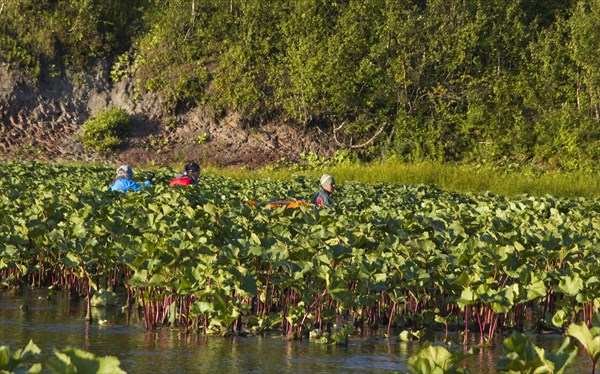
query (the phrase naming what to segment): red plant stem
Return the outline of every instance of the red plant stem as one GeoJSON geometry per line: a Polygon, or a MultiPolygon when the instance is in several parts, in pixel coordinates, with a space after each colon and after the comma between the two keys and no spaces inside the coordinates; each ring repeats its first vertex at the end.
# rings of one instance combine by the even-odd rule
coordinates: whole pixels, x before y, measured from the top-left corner
{"type": "Polygon", "coordinates": [[[146,327],[146,331],[149,331],[150,323],[150,314],[149,309],[150,309],[149,305],[147,305],[145,296],[144,295],[143,289],[138,288],[139,293],[142,300],[142,303],[144,314],[145,323],[146,327]]]}
{"type": "MultiPolygon", "coordinates": [[[[268,312],[268,307],[269,285],[272,268],[272,262],[269,262],[269,269],[267,273],[266,283],[265,284],[265,299],[263,307],[263,316],[265,316],[268,312]]],[[[260,297],[259,299],[259,306],[260,304],[260,297]]]]}
{"type": "Polygon", "coordinates": [[[153,286],[150,290],[149,303],[151,306],[151,311],[152,319],[151,317],[152,327],[153,331],[156,326],[157,326],[158,312],[158,302],[159,301],[155,300],[154,293],[154,288],[153,286]]]}
{"type": "Polygon", "coordinates": [[[190,307],[193,300],[193,296],[192,295],[188,295],[188,297],[186,303],[185,323],[185,332],[187,332],[188,331],[189,323],[190,307]]]}
{"type": "Polygon", "coordinates": [[[324,290],[313,302],[309,307],[303,317],[300,324],[299,328],[299,332],[303,331],[302,330],[302,327],[309,313],[309,312],[315,305],[327,292],[327,290],[324,290]]]}
{"type": "Polygon", "coordinates": [[[493,322],[491,326],[490,324],[490,327],[488,335],[489,340],[491,341],[494,336],[495,332],[497,328],[498,321],[500,316],[499,314],[495,314],[493,318],[493,322]]]}
{"type": "Polygon", "coordinates": [[[466,349],[468,346],[468,328],[469,310],[468,305],[465,305],[465,332],[464,343],[466,349]]]}
{"type": "Polygon", "coordinates": [[[153,329],[157,327],[159,325],[160,321],[160,317],[161,307],[162,303],[157,298],[156,300],[155,289],[154,287],[152,290],[153,295],[152,299],[153,311],[153,329]]]}
{"type": "MultiPolygon", "coordinates": [[[[264,314],[262,311],[266,310],[265,304],[261,302],[261,296],[263,293],[263,291],[259,290],[257,290],[256,299],[256,315],[259,315],[264,314]]],[[[266,296],[267,294],[265,293],[265,299],[266,301],[266,296]]]]}
{"type": "Polygon", "coordinates": [[[114,267],[113,276],[112,285],[113,289],[115,288],[117,284],[118,270],[118,266],[117,262],[115,262],[114,267]]]}
{"type": "MultiPolygon", "coordinates": [[[[184,302],[185,301],[183,297],[180,297],[181,301],[179,303],[179,310],[178,323],[181,324],[184,313],[183,312],[183,308],[185,307],[184,302]]],[[[191,301],[191,294],[187,303],[187,309],[186,307],[187,312],[185,318],[186,316],[186,326],[185,328],[187,332],[187,314],[189,314],[189,304],[191,301]]]]}
{"type": "MultiPolygon", "coordinates": [[[[154,302],[155,307],[154,322],[154,326],[158,326],[161,322],[160,318],[161,314],[160,315],[162,303],[161,304],[160,300],[156,299],[154,302]]],[[[156,297],[156,292],[157,294],[156,288],[153,288],[153,297],[154,295],[153,300],[156,297]]]]}
{"type": "MultiPolygon", "coordinates": [[[[170,307],[171,303],[176,303],[177,300],[175,296],[172,295],[168,297],[168,301],[166,305],[163,306],[165,311],[164,313],[164,317],[163,322],[166,318],[166,320],[170,319],[170,307]]],[[[173,310],[173,319],[174,321],[177,314],[177,311],[176,304],[175,304],[175,308],[173,310]]]]}
{"type": "Polygon", "coordinates": [[[388,338],[390,337],[391,323],[393,318],[397,303],[394,300],[392,308],[389,315],[388,321],[387,334],[388,338]]]}
{"type": "Polygon", "coordinates": [[[322,310],[322,304],[321,304],[316,308],[315,313],[315,324],[319,324],[319,330],[323,329],[322,328],[322,322],[321,318],[322,310]]]}
{"type": "Polygon", "coordinates": [[[287,295],[286,297],[286,301],[285,299],[282,311],[282,328],[286,329],[286,321],[287,305],[287,295]]]}
{"type": "Polygon", "coordinates": [[[162,309],[161,312],[161,316],[159,321],[157,321],[161,324],[164,324],[164,321],[168,319],[169,315],[169,308],[171,300],[172,299],[168,296],[164,296],[162,301],[162,305],[157,305],[158,307],[162,309]]]}
{"type": "Polygon", "coordinates": [[[516,304],[513,311],[514,320],[514,324],[519,327],[522,314],[523,306],[522,304],[516,304]]]}
{"type": "Polygon", "coordinates": [[[40,266],[38,274],[39,278],[38,282],[38,286],[40,286],[41,288],[43,276],[44,270],[43,253],[40,253],[39,258],[39,264],[40,266]]]}
{"type": "Polygon", "coordinates": [[[133,292],[130,285],[129,284],[129,269],[124,267],[125,284],[127,289],[127,300],[129,304],[128,306],[131,307],[131,304],[133,292]]]}
{"type": "Polygon", "coordinates": [[[411,296],[413,298],[414,302],[414,309],[413,313],[416,315],[418,314],[419,304],[419,302],[416,297],[412,293],[411,296]]]}
{"type": "MultiPolygon", "coordinates": [[[[150,331],[150,327],[152,323],[152,307],[151,303],[152,298],[150,296],[150,292],[148,289],[148,299],[146,303],[144,305],[144,315],[146,319],[146,331],[150,331]]],[[[143,301],[145,298],[143,292],[142,295],[143,301]]]]}
{"type": "Polygon", "coordinates": [[[86,273],[85,279],[87,283],[87,306],[86,319],[87,321],[91,321],[92,320],[91,315],[91,296],[92,298],[91,292],[92,288],[86,273]]]}
{"type": "Polygon", "coordinates": [[[480,308],[474,307],[473,308],[473,314],[475,315],[479,329],[480,333],[480,344],[484,343],[483,342],[484,332],[485,319],[482,323],[481,316],[482,311],[478,309],[480,308]]]}

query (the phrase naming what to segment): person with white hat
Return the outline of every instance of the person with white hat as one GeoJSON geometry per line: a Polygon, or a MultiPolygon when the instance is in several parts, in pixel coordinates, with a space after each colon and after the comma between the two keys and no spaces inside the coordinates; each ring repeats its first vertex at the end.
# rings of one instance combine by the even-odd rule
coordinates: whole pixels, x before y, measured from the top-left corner
{"type": "Polygon", "coordinates": [[[328,174],[324,174],[320,180],[320,184],[321,188],[314,196],[311,201],[311,202],[317,206],[333,205],[333,201],[330,194],[334,191],[335,187],[335,181],[334,177],[328,174]]]}
{"type": "Polygon", "coordinates": [[[110,191],[118,191],[127,192],[128,190],[132,190],[139,191],[142,186],[146,186],[151,184],[154,174],[152,173],[148,173],[146,181],[141,184],[136,183],[133,179],[133,171],[129,165],[122,165],[116,169],[116,177],[112,184],[109,188],[110,191]]]}

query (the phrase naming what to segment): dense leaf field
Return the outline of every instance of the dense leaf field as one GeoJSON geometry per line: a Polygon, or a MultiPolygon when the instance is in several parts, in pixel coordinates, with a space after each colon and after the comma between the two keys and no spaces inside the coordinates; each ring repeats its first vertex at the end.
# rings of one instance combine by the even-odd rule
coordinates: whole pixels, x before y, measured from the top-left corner
{"type": "Polygon", "coordinates": [[[424,185],[406,185],[345,183],[334,192],[335,207],[320,209],[310,206],[270,209],[245,202],[295,198],[310,199],[318,182],[299,177],[290,181],[244,180],[201,176],[199,185],[180,189],[166,186],[171,171],[158,170],[155,184],[135,193],[108,192],[106,186],[114,172],[105,168],[50,165],[38,163],[5,163],[0,170],[0,265],[1,287],[64,287],[86,298],[89,306],[116,293],[127,296],[127,304],[143,311],[147,330],[168,325],[205,333],[224,334],[278,330],[290,337],[304,337],[329,330],[334,324],[358,327],[401,328],[412,331],[436,328],[464,331],[465,343],[474,333],[483,343],[502,330],[523,327],[527,320],[538,327],[565,327],[572,322],[589,322],[597,310],[600,291],[600,200],[521,196],[508,198],[491,194],[452,193],[424,185]]]}

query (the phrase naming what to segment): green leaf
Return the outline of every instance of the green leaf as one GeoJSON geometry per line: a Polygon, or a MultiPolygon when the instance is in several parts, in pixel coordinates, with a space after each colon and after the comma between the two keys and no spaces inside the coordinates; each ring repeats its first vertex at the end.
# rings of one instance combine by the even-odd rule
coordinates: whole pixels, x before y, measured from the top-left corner
{"type": "Polygon", "coordinates": [[[412,332],[408,330],[404,330],[402,331],[401,331],[398,337],[398,340],[402,342],[408,342],[414,340],[412,332]]]}
{"type": "Polygon", "coordinates": [[[409,358],[408,364],[410,369],[416,373],[421,374],[447,373],[451,372],[456,373],[462,373],[465,371],[455,366],[460,362],[465,359],[466,355],[458,352],[450,352],[442,346],[432,346],[430,342],[425,342],[419,349],[418,351],[409,358]]]}
{"type": "Polygon", "coordinates": [[[561,278],[559,282],[558,289],[559,291],[564,293],[570,296],[576,296],[580,293],[584,286],[583,281],[576,273],[572,276],[566,276],[561,278]]]}
{"type": "Polygon", "coordinates": [[[346,246],[340,245],[336,245],[331,247],[333,254],[333,258],[338,261],[341,260],[348,259],[346,258],[351,258],[352,250],[352,249],[346,246]]]}
{"type": "MultiPolygon", "coordinates": [[[[8,346],[0,346],[0,372],[7,372],[24,373],[27,366],[29,366],[31,360],[41,353],[41,351],[37,345],[30,340],[26,347],[15,352],[12,352],[8,346]]],[[[39,364],[34,364],[27,372],[39,372],[39,364]]]]}
{"type": "Polygon", "coordinates": [[[41,352],[40,348],[30,339],[30,340],[27,345],[23,350],[20,355],[20,359],[24,360],[28,360],[35,356],[40,354],[41,352]]]}
{"type": "Polygon", "coordinates": [[[475,301],[475,296],[473,291],[469,288],[466,288],[462,290],[460,298],[457,302],[458,305],[461,309],[468,305],[473,305],[475,301]]]}
{"type": "Polygon", "coordinates": [[[528,284],[524,284],[524,288],[525,287],[527,291],[526,300],[529,301],[537,299],[545,296],[547,292],[547,287],[545,283],[541,280],[537,280],[533,282],[528,284]]]}
{"type": "Polygon", "coordinates": [[[497,363],[497,368],[499,372],[510,373],[562,373],[565,368],[573,359],[577,353],[577,349],[570,343],[568,337],[556,353],[547,354],[544,350],[534,345],[527,335],[517,332],[513,332],[511,336],[503,341],[504,353],[497,363]]]}
{"type": "Polygon", "coordinates": [[[261,246],[261,241],[257,234],[253,232],[250,235],[250,242],[255,245],[257,246],[261,246]]]}
{"type": "Polygon", "coordinates": [[[245,275],[247,276],[243,276],[241,280],[241,284],[240,288],[244,291],[247,297],[252,297],[256,296],[257,292],[257,285],[255,277],[251,275],[245,275]]]}
{"type": "Polygon", "coordinates": [[[41,363],[35,363],[28,369],[26,373],[29,374],[37,374],[42,372],[42,368],[43,368],[41,363]]]}
{"type": "Polygon", "coordinates": [[[578,352],[578,348],[571,342],[570,338],[567,337],[559,349],[556,353],[551,353],[547,354],[548,360],[554,363],[555,367],[555,374],[562,374],[567,367],[576,357],[578,352]]]}
{"type": "Polygon", "coordinates": [[[350,300],[352,295],[348,288],[347,284],[342,280],[337,279],[333,281],[331,285],[328,287],[328,291],[332,298],[343,303],[350,300]]]}
{"type": "Polygon", "coordinates": [[[563,309],[559,310],[553,315],[552,320],[553,325],[557,327],[562,328],[567,321],[568,323],[568,318],[567,314],[563,309]]]}
{"type": "Polygon", "coordinates": [[[126,372],[120,368],[120,362],[118,358],[112,356],[98,357],[91,353],[70,347],[68,347],[60,351],[55,351],[55,356],[48,360],[48,366],[50,370],[56,373],[105,373],[124,374],[126,372]]]}
{"type": "Polygon", "coordinates": [[[210,313],[215,311],[215,310],[212,303],[201,301],[197,301],[190,306],[191,310],[194,314],[199,315],[210,313]]]}
{"type": "Polygon", "coordinates": [[[591,330],[583,323],[579,325],[573,324],[569,325],[567,330],[567,334],[575,338],[584,346],[586,350],[590,355],[594,364],[600,356],[600,335],[598,329],[591,330]]]}
{"type": "Polygon", "coordinates": [[[16,255],[18,251],[18,249],[16,246],[12,245],[7,245],[4,247],[4,251],[8,257],[12,257],[16,255]]]}

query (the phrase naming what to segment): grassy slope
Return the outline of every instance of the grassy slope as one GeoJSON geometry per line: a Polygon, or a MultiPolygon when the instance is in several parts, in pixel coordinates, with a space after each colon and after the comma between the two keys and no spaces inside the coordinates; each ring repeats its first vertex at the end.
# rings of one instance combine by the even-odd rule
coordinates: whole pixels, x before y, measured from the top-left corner
{"type": "Polygon", "coordinates": [[[298,168],[274,169],[267,168],[255,171],[250,171],[242,169],[224,169],[206,168],[205,173],[242,179],[249,178],[267,178],[284,180],[299,175],[304,175],[318,180],[322,173],[329,173],[335,176],[339,185],[349,181],[355,181],[365,183],[374,183],[383,182],[407,184],[433,184],[442,189],[465,192],[482,192],[487,191],[503,195],[515,195],[524,193],[534,195],[551,195],[565,197],[600,197],[600,179],[597,174],[591,174],[582,172],[572,173],[553,171],[536,171],[531,169],[511,170],[495,168],[478,168],[473,166],[431,163],[406,164],[394,162],[371,164],[357,164],[325,167],[320,170],[303,170],[298,168]]]}

